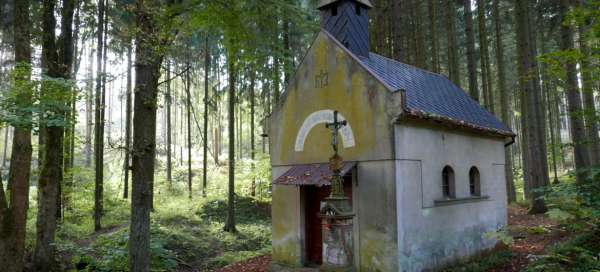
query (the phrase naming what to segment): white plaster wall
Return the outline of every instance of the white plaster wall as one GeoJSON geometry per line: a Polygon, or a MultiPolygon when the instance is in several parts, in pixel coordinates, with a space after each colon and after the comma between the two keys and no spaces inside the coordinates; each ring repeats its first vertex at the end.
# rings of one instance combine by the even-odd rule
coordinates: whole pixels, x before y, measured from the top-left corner
{"type": "Polygon", "coordinates": [[[399,271],[421,271],[425,269],[436,268],[462,257],[466,257],[493,247],[497,242],[483,237],[486,232],[498,230],[507,224],[507,205],[504,168],[504,139],[478,136],[427,126],[407,123],[395,126],[396,156],[396,178],[398,245],[399,271]],[[434,201],[442,198],[442,168],[449,164],[455,172],[456,198],[469,197],[469,170],[474,165],[480,170],[481,186],[481,194],[489,197],[489,199],[443,206],[436,206],[434,201]]]}

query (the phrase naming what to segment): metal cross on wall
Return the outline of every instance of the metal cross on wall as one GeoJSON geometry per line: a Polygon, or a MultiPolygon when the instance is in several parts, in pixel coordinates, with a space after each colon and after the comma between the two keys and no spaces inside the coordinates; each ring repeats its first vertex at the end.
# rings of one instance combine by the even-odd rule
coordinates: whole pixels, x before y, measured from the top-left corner
{"type": "Polygon", "coordinates": [[[327,128],[332,130],[332,146],[335,154],[337,155],[338,153],[338,143],[337,139],[338,139],[339,130],[343,127],[347,125],[347,121],[346,120],[340,121],[338,121],[338,112],[337,109],[334,113],[333,122],[331,123],[327,123],[326,126],[327,128]]]}

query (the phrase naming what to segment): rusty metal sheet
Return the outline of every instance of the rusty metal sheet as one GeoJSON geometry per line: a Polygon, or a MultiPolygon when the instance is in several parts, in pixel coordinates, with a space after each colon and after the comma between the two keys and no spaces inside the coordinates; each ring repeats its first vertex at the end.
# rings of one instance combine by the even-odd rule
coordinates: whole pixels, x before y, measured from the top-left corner
{"type": "MultiPolygon", "coordinates": [[[[312,164],[298,165],[294,166],[272,182],[273,184],[282,185],[295,185],[299,186],[303,185],[326,186],[330,186],[330,180],[333,174],[329,167],[329,163],[324,163],[320,164],[312,164]]],[[[342,177],[346,175],[356,166],[357,162],[345,162],[341,172],[342,177]]]]}

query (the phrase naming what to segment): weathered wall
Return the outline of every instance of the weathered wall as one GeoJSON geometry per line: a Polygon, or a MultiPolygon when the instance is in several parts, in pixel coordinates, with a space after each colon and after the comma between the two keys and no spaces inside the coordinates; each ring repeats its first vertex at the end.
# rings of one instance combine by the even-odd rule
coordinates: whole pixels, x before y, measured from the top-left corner
{"type": "Polygon", "coordinates": [[[484,238],[484,233],[497,230],[506,225],[507,218],[506,207],[507,203],[504,168],[504,139],[477,136],[411,123],[405,123],[396,126],[396,181],[399,258],[400,271],[418,271],[439,266],[493,247],[496,241],[484,238]],[[474,165],[480,170],[481,184],[481,194],[490,198],[469,202],[442,206],[434,204],[434,200],[443,199],[442,186],[442,168],[447,165],[451,166],[455,172],[456,198],[469,198],[469,170],[474,165]]]}
{"type": "Polygon", "coordinates": [[[361,162],[357,166],[357,182],[354,187],[354,210],[357,214],[355,226],[355,247],[356,253],[355,260],[359,271],[398,271],[397,252],[397,237],[395,181],[394,160],[361,162]]]}
{"type": "MultiPolygon", "coordinates": [[[[357,181],[354,188],[353,208],[357,214],[355,225],[355,261],[361,271],[397,271],[397,256],[396,207],[393,135],[393,121],[400,112],[400,92],[393,93],[375,79],[336,42],[327,34],[321,31],[296,73],[280,103],[271,116],[269,138],[274,180],[292,165],[327,162],[333,152],[331,148],[331,133],[322,122],[313,127],[306,135],[303,150],[295,149],[299,132],[308,116],[322,110],[337,110],[348,122],[353,132],[354,146],[342,147],[345,138],[340,138],[340,155],[347,161],[359,161],[357,168],[357,181]]],[[[304,260],[304,217],[302,213],[305,200],[300,187],[275,185],[273,191],[273,258],[275,263],[291,266],[302,265],[304,260]]]]}
{"type": "MultiPolygon", "coordinates": [[[[272,199],[272,242],[273,260],[277,263],[290,266],[302,266],[304,256],[303,251],[304,240],[303,235],[303,214],[301,208],[301,198],[300,187],[283,185],[274,185],[272,199]]],[[[273,167],[272,172],[274,177],[278,177],[290,168],[288,167],[273,167]]]]}
{"type": "Polygon", "coordinates": [[[331,133],[323,123],[316,126],[307,134],[303,151],[295,151],[295,145],[298,134],[304,122],[312,113],[323,110],[337,110],[346,118],[353,132],[355,146],[341,149],[340,154],[348,161],[393,159],[393,120],[400,112],[400,94],[391,92],[374,78],[335,41],[322,31],[317,37],[289,85],[281,103],[275,108],[270,120],[270,131],[269,136],[272,165],[288,165],[321,162],[327,162],[332,153],[331,144],[331,133]]]}

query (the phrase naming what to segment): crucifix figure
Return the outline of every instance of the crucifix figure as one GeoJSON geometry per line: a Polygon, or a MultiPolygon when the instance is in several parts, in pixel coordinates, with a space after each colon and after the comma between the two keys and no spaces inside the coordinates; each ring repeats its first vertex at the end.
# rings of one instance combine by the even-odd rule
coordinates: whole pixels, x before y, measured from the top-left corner
{"type": "Polygon", "coordinates": [[[340,121],[338,121],[338,113],[337,109],[334,113],[333,122],[331,123],[327,123],[326,126],[327,128],[332,130],[332,145],[335,155],[339,154],[338,153],[338,140],[337,142],[339,130],[343,127],[347,125],[347,121],[346,120],[340,121]]]}
{"type": "Polygon", "coordinates": [[[332,146],[334,151],[334,155],[330,159],[330,169],[332,170],[333,174],[331,181],[332,189],[330,197],[344,198],[344,194],[342,184],[342,179],[340,175],[341,170],[343,166],[343,161],[342,157],[338,153],[338,138],[339,130],[343,127],[347,125],[347,120],[339,121],[338,118],[338,111],[334,111],[333,122],[331,123],[327,123],[326,127],[332,131],[332,146]]]}

